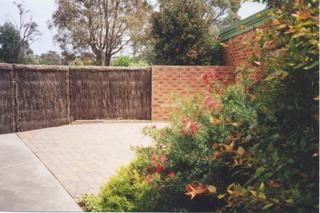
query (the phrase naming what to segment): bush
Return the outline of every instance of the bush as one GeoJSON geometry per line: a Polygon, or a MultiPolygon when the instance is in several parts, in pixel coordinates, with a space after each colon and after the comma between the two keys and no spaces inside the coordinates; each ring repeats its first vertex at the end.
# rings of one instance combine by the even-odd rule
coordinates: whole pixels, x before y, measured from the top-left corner
{"type": "Polygon", "coordinates": [[[145,133],[154,137],[154,146],[146,148],[136,148],[138,160],[131,164],[139,176],[139,181],[131,185],[121,184],[126,188],[119,191],[110,190],[118,184],[110,182],[109,195],[100,194],[99,199],[104,199],[105,209],[120,211],[124,208],[109,204],[107,197],[117,196],[127,198],[132,187],[138,187],[139,195],[130,200],[134,210],[145,211],[187,211],[268,212],[318,212],[319,186],[319,125],[319,90],[318,27],[317,22],[318,2],[306,3],[298,1],[294,4],[283,4],[279,7],[275,6],[270,10],[274,17],[265,29],[257,30],[258,48],[259,52],[250,59],[252,63],[241,68],[235,84],[223,89],[215,80],[215,73],[210,71],[203,74],[202,79],[209,86],[205,94],[200,94],[181,104],[178,112],[172,116],[170,127],[159,129],[153,127],[145,129],[145,133]],[[140,182],[144,186],[139,189],[140,182]]]}
{"type": "MultiPolygon", "coordinates": [[[[205,19],[210,15],[208,10],[210,7],[201,1],[179,0],[177,1],[166,1],[160,2],[160,11],[153,14],[151,32],[152,40],[153,64],[178,65],[206,65],[219,63],[221,52],[214,38],[216,36],[210,32],[211,24],[211,20],[205,19]]],[[[220,9],[219,6],[219,2],[215,6],[220,9]]]]}
{"type": "Polygon", "coordinates": [[[139,162],[135,161],[131,166],[123,167],[118,170],[117,175],[111,178],[107,184],[102,187],[100,192],[98,196],[90,195],[85,195],[81,198],[81,202],[83,203],[86,210],[93,211],[103,211],[107,212],[118,211],[140,211],[139,206],[139,202],[144,191],[147,185],[134,167],[133,165],[137,164],[139,162]]]}
{"type": "Polygon", "coordinates": [[[131,60],[129,56],[121,56],[119,57],[118,57],[114,60],[112,62],[112,66],[127,67],[130,65],[131,60]]]}

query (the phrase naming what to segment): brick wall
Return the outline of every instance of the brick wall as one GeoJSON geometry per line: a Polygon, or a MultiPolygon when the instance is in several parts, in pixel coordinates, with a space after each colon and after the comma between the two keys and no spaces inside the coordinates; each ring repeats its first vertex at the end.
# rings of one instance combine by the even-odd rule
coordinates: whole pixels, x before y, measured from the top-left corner
{"type": "Polygon", "coordinates": [[[173,112],[175,109],[174,101],[172,99],[172,94],[175,93],[182,97],[191,95],[205,90],[207,86],[202,82],[200,78],[202,74],[209,69],[216,71],[218,73],[217,77],[222,83],[227,84],[232,83],[234,79],[234,66],[152,66],[152,107],[151,105],[152,112],[152,120],[167,120],[171,112],[173,112]]]}
{"type": "Polygon", "coordinates": [[[236,36],[224,42],[223,55],[224,64],[230,66],[235,66],[237,67],[244,63],[252,54],[255,49],[254,45],[248,45],[249,42],[253,42],[255,39],[255,30],[252,30],[236,36]]]}

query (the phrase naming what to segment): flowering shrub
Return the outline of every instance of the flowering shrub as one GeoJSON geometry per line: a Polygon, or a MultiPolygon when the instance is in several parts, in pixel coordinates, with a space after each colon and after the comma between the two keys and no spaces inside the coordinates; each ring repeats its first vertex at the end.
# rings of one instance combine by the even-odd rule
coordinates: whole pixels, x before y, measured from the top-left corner
{"type": "MultiPolygon", "coordinates": [[[[146,148],[136,148],[138,160],[129,167],[128,172],[135,171],[139,178],[124,190],[112,190],[116,185],[110,182],[110,193],[102,195],[104,208],[98,210],[110,210],[109,200],[114,200],[114,197],[129,199],[131,208],[124,210],[141,211],[209,211],[248,212],[268,211],[277,212],[318,212],[319,160],[318,104],[319,99],[318,42],[318,1],[305,2],[298,1],[281,3],[271,0],[273,18],[266,29],[257,31],[259,40],[259,54],[253,56],[252,63],[242,68],[235,84],[222,89],[214,80],[214,74],[210,70],[201,77],[208,86],[208,90],[205,94],[196,96],[181,104],[180,109],[173,117],[169,127],[162,129],[151,127],[143,131],[154,138],[154,146],[146,148]],[[137,188],[138,195],[126,193],[132,187],[137,188]]],[[[112,210],[120,211],[124,208],[113,208],[112,210]]]]}

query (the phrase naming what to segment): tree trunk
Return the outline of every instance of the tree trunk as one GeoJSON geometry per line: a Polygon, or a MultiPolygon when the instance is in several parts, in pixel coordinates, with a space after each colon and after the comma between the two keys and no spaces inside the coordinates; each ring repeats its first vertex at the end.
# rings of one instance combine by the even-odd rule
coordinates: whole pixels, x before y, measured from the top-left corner
{"type": "Polygon", "coordinates": [[[102,66],[103,66],[102,53],[96,53],[96,61],[97,65],[102,66]]]}
{"type": "Polygon", "coordinates": [[[105,54],[105,66],[110,66],[111,64],[111,54],[105,54]]]}

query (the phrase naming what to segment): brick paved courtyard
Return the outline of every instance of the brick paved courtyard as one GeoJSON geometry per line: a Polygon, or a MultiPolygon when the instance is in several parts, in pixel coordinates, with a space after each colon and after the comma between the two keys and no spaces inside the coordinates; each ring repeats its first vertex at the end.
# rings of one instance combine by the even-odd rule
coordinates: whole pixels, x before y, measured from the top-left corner
{"type": "MultiPolygon", "coordinates": [[[[152,125],[152,123],[135,123],[110,122],[106,123],[92,123],[76,124],[30,131],[22,132],[17,134],[29,148],[45,165],[59,181],[74,199],[78,199],[83,193],[97,193],[101,185],[107,181],[110,176],[114,174],[119,166],[126,164],[134,157],[134,152],[131,151],[130,147],[136,145],[141,145],[145,146],[151,144],[151,138],[143,135],[142,131],[143,127],[152,125]]],[[[166,124],[157,124],[157,126],[163,126],[166,124]]]]}

